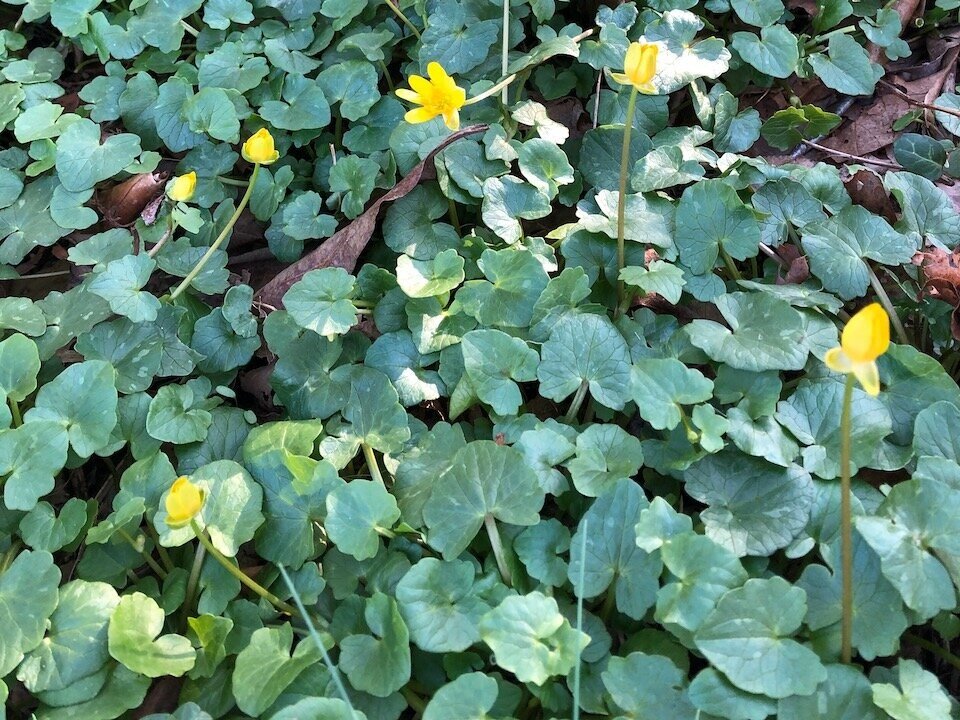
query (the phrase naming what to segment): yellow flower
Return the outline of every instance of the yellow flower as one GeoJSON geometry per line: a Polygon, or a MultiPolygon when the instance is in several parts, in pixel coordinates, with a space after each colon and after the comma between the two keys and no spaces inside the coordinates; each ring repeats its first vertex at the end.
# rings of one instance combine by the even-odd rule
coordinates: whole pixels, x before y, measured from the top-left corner
{"type": "Polygon", "coordinates": [[[653,43],[632,42],[629,46],[625,57],[623,73],[612,72],[611,77],[617,82],[624,85],[631,85],[639,91],[645,94],[656,94],[657,91],[651,81],[655,75],[658,52],[658,46],[653,43]]]}
{"type": "Polygon", "coordinates": [[[204,491],[199,487],[191,482],[186,476],[180,476],[174,482],[165,500],[165,508],[167,512],[166,524],[172,528],[178,528],[187,525],[202,509],[205,499],[204,491]]]}
{"type": "Polygon", "coordinates": [[[242,157],[249,162],[267,165],[274,163],[279,157],[279,153],[276,151],[273,138],[269,131],[265,128],[261,128],[242,145],[242,157]]]}
{"type": "Polygon", "coordinates": [[[403,88],[396,90],[397,97],[422,106],[408,111],[405,116],[405,120],[410,123],[422,123],[441,115],[447,127],[451,130],[459,129],[459,109],[464,106],[466,99],[466,92],[456,84],[439,63],[433,61],[427,65],[429,80],[414,74],[408,79],[412,90],[403,88]]]}
{"type": "Polygon", "coordinates": [[[842,332],[840,346],[831,349],[825,354],[824,362],[832,370],[843,373],[852,373],[857,379],[868,394],[875,396],[879,393],[880,385],[876,359],[887,351],[890,341],[889,316],[879,303],[872,303],[859,311],[851,318],[842,332]]]}
{"type": "Polygon", "coordinates": [[[187,174],[175,177],[171,182],[167,191],[168,196],[173,200],[179,202],[186,202],[192,199],[195,191],[197,177],[195,172],[192,171],[187,174]]]}

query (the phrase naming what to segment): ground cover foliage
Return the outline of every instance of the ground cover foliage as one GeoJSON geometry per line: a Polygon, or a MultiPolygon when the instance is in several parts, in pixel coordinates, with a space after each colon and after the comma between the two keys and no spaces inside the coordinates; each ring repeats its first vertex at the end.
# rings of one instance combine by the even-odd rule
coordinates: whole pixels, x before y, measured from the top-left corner
{"type": "Polygon", "coordinates": [[[890,63],[925,60],[920,33],[949,25],[957,3],[742,0],[666,0],[609,7],[553,0],[518,0],[505,7],[489,0],[160,0],[5,0],[0,9],[0,469],[0,693],[7,718],[339,718],[452,720],[549,717],[938,720],[955,716],[960,555],[960,407],[956,261],[960,218],[949,196],[960,99],[938,71],[939,88],[924,101],[894,78],[890,63]],[[894,311],[894,344],[879,360],[881,393],[853,392],[854,664],[840,664],[839,433],[844,380],[821,362],[854,310],[878,298],[894,311]],[[878,97],[901,97],[892,155],[850,172],[803,157],[765,159],[836,129],[844,96],[878,97]],[[462,108],[457,134],[440,118],[410,124],[394,91],[437,61],[472,98],[514,73],[507,89],[462,108]],[[618,186],[630,88],[610,79],[637,38],[659,45],[653,92],[637,97],[627,157],[625,267],[617,272],[618,186]],[[262,127],[275,139],[279,160],[259,167],[238,224],[231,221],[252,171],[239,146],[262,127]],[[205,496],[194,525],[173,521],[167,500],[176,477],[185,475],[205,496]],[[193,193],[163,194],[168,177],[197,173],[193,193]],[[617,311],[618,280],[633,303],[617,311]],[[229,244],[206,251],[228,227],[229,244]]]}

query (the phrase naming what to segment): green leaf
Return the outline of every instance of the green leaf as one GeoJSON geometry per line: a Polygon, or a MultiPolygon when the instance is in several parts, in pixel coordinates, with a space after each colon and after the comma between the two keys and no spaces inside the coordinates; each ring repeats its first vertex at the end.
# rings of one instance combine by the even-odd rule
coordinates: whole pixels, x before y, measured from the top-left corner
{"type": "Polygon", "coordinates": [[[28,654],[18,669],[18,677],[31,692],[36,693],[62,690],[100,670],[110,658],[107,648],[107,630],[109,621],[120,600],[116,590],[105,583],[74,580],[60,587],[58,604],[49,620],[49,628],[43,643],[28,654]]]}
{"type": "Polygon", "coordinates": [[[777,711],[777,703],[766,697],[744,692],[730,683],[718,672],[712,668],[706,668],[699,673],[690,684],[688,693],[691,703],[701,712],[714,716],[736,718],[743,720],[763,720],[777,711]]]}
{"type": "Polygon", "coordinates": [[[570,532],[561,522],[554,518],[550,518],[522,531],[514,542],[514,549],[530,576],[546,585],[556,587],[563,585],[566,581],[568,570],[567,562],[560,556],[569,550],[571,538],[570,532]]]}
{"type": "MultiPolygon", "coordinates": [[[[839,455],[840,441],[840,417],[844,385],[831,379],[813,381],[803,380],[789,400],[778,403],[776,419],[807,447],[802,448],[803,465],[810,472],[825,479],[835,479],[840,473],[839,455]]],[[[890,414],[879,400],[855,387],[852,408],[858,420],[851,432],[851,473],[855,474],[860,467],[871,465],[879,442],[891,432],[890,414]]]]}
{"type": "Polygon", "coordinates": [[[721,248],[734,258],[741,260],[752,257],[757,253],[760,240],[760,227],[751,209],[743,204],[732,187],[721,180],[705,180],[685,190],[678,206],[676,218],[676,244],[683,264],[696,274],[709,273],[716,264],[721,248]]]}
{"type": "Polygon", "coordinates": [[[613,585],[617,609],[633,619],[641,619],[654,604],[662,565],[658,557],[637,547],[635,527],[648,503],[640,486],[630,479],[621,479],[603,495],[595,500],[583,517],[571,542],[571,554],[568,576],[577,596],[593,599],[613,585]],[[579,579],[582,571],[584,580],[581,588],[579,579]]]}
{"type": "Polygon", "coordinates": [[[447,562],[428,557],[420,560],[402,577],[396,587],[396,596],[400,612],[408,627],[412,641],[425,652],[446,653],[463,652],[480,640],[478,623],[490,607],[475,585],[475,571],[472,563],[456,560],[447,562]]]}
{"type": "Polygon", "coordinates": [[[16,333],[0,342],[0,394],[13,401],[21,402],[34,392],[37,386],[37,378],[40,368],[40,360],[36,343],[23,335],[16,333]]]}
{"type": "Polygon", "coordinates": [[[483,640],[493,651],[496,665],[513,673],[519,681],[543,685],[551,676],[566,676],[578,661],[580,652],[589,644],[589,636],[573,628],[560,612],[556,600],[537,591],[520,596],[508,596],[480,620],[480,633],[483,640]]]}
{"type": "Polygon", "coordinates": [[[720,38],[710,37],[696,41],[696,36],[704,26],[704,21],[691,12],[684,10],[668,10],[658,19],[649,24],[643,32],[646,42],[657,42],[660,47],[657,65],[658,71],[653,80],[660,94],[672,93],[698,78],[717,78],[728,69],[731,55],[720,38]]]}
{"type": "Polygon", "coordinates": [[[355,634],[345,637],[340,643],[340,666],[354,688],[378,697],[387,697],[401,688],[411,679],[410,635],[398,609],[397,602],[391,597],[377,592],[365,603],[364,618],[373,636],[365,634],[355,634]]]}
{"type": "MultiPolygon", "coordinates": [[[[960,216],[945,193],[929,180],[907,172],[886,172],[884,176],[884,186],[894,197],[902,210],[901,217],[895,225],[896,230],[909,234],[914,233],[925,239],[952,248],[960,239],[960,216]]],[[[4,234],[0,226],[0,235],[4,234]]]]}
{"type": "Polygon", "coordinates": [[[524,142],[519,151],[519,168],[521,173],[529,183],[552,199],[556,197],[560,187],[574,182],[574,171],[563,151],[554,143],[544,139],[533,138],[524,142]]]}
{"type": "Polygon", "coordinates": [[[685,491],[708,507],[699,514],[709,537],[740,556],[751,555],[768,556],[777,550],[788,546],[806,527],[814,495],[812,482],[808,473],[797,466],[783,468],[729,449],[706,457],[690,467],[685,474],[685,491]]]}
{"type": "Polygon", "coordinates": [[[57,151],[56,168],[61,183],[68,191],[77,192],[92,188],[99,182],[113,177],[133,162],[141,152],[139,136],[128,133],[123,133],[111,136],[101,145],[101,128],[90,120],[82,119],[69,126],[57,140],[57,151]]]}
{"type": "Polygon", "coordinates": [[[197,654],[186,637],[175,634],[159,635],[163,631],[164,612],[152,598],[137,592],[122,597],[110,617],[108,631],[108,645],[110,655],[129,669],[150,677],[181,676],[193,667],[197,654]]]}
{"type": "Polygon", "coordinates": [[[893,150],[896,161],[902,165],[904,169],[933,181],[937,180],[943,172],[944,166],[947,160],[947,153],[943,145],[931,137],[914,133],[904,133],[895,138],[893,150]]]}
{"type": "Polygon", "coordinates": [[[823,720],[886,720],[887,716],[874,705],[870,682],[856,666],[836,664],[826,665],[827,679],[819,685],[815,693],[804,696],[796,695],[779,700],[777,717],[783,720],[807,720],[813,716],[823,720]]]}
{"type": "Polygon", "coordinates": [[[19,529],[24,543],[33,549],[54,552],[74,542],[87,523],[87,503],[79,498],[70,498],[60,509],[59,517],[55,512],[53,506],[46,502],[40,502],[20,520],[19,529]]]}
{"type": "Polygon", "coordinates": [[[401,515],[395,500],[380,483],[372,480],[355,479],[336,488],[326,497],[327,516],[325,526],[331,540],[341,551],[362,561],[375,557],[381,548],[379,536],[389,532],[401,515]]]}
{"type": "Polygon", "coordinates": [[[354,155],[350,155],[340,160],[331,167],[329,178],[330,189],[334,192],[342,193],[340,208],[348,218],[355,218],[363,212],[365,203],[369,200],[375,186],[376,179],[380,172],[380,167],[374,160],[354,155]]]}
{"type": "Polygon", "coordinates": [[[951,715],[951,701],[941,685],[936,675],[922,668],[916,661],[909,659],[899,659],[897,669],[897,680],[899,687],[886,683],[877,683],[872,686],[874,703],[896,720],[934,720],[951,715]]]}
{"type": "Polygon", "coordinates": [[[436,691],[424,710],[423,720],[485,720],[493,716],[488,714],[497,702],[498,686],[495,679],[479,672],[462,674],[436,691]]]}
{"type": "Polygon", "coordinates": [[[331,65],[321,72],[317,79],[329,103],[340,102],[340,114],[347,120],[354,121],[361,120],[379,99],[377,72],[372,64],[366,61],[348,60],[331,65]]]}
{"type": "Polygon", "coordinates": [[[264,490],[264,525],[256,538],[257,552],[266,560],[296,567],[301,566],[314,552],[315,522],[324,516],[326,494],[340,482],[335,469],[329,462],[312,459],[315,441],[321,430],[321,423],[317,421],[294,422],[285,421],[259,425],[251,430],[243,446],[243,459],[245,465],[264,490]]]}
{"type": "Polygon", "coordinates": [[[869,284],[869,270],[866,259],[889,265],[897,265],[910,262],[915,248],[908,238],[894,230],[880,217],[872,214],[862,206],[852,205],[826,220],[808,225],[804,228],[802,244],[809,260],[811,271],[822,280],[825,288],[837,293],[841,298],[848,300],[865,294],[869,284]]]}
{"type": "Polygon", "coordinates": [[[429,260],[418,260],[402,254],[398,259],[396,274],[398,285],[408,297],[423,298],[442,295],[454,289],[464,281],[464,260],[455,249],[451,248],[440,252],[429,260]]]}
{"type": "Polygon", "coordinates": [[[809,56],[808,61],[815,72],[827,87],[848,95],[872,95],[877,81],[883,76],[883,69],[875,63],[871,62],[863,46],[848,35],[840,34],[829,37],[827,54],[815,53],[809,56]]]}
{"type": "Polygon", "coordinates": [[[760,29],[760,36],[747,32],[736,32],[731,35],[731,45],[747,63],[759,71],[776,78],[787,78],[796,71],[799,60],[798,38],[784,25],[774,25],[760,29]]]}
{"type": "Polygon", "coordinates": [[[283,90],[283,101],[271,100],[263,103],[260,109],[260,115],[274,127],[291,131],[312,130],[326,127],[330,121],[330,108],[323,91],[314,80],[297,75],[289,74],[285,79],[283,90]]]}
{"type": "Polygon", "coordinates": [[[60,422],[47,420],[32,420],[15,429],[0,431],[0,475],[7,475],[4,484],[4,503],[8,509],[30,511],[40,498],[53,490],[56,476],[67,462],[68,433],[60,422]]]}
{"type": "Polygon", "coordinates": [[[240,123],[235,106],[226,90],[218,87],[205,87],[186,101],[181,110],[182,117],[186,120],[190,130],[195,133],[207,135],[214,139],[232,143],[239,140],[240,123]]]}
{"type": "Polygon", "coordinates": [[[548,277],[540,262],[532,253],[522,249],[508,249],[497,251],[486,249],[477,264],[487,280],[468,280],[458,292],[456,298],[466,312],[484,325],[503,327],[524,327],[529,324],[535,303],[547,285],[548,277]]]}
{"type": "Polygon", "coordinates": [[[520,339],[511,337],[500,330],[473,330],[463,336],[461,347],[463,355],[464,373],[477,397],[492,408],[498,415],[515,415],[523,401],[517,382],[528,382],[537,379],[538,354],[520,339]]]}
{"type": "Polygon", "coordinates": [[[60,571],[54,564],[52,555],[46,552],[28,550],[18,554],[0,576],[0,622],[3,628],[4,641],[0,646],[0,675],[7,676],[20,664],[26,654],[38,647],[43,640],[48,620],[58,604],[58,586],[61,576],[60,571]]]}
{"type": "Polygon", "coordinates": [[[629,398],[629,351],[625,340],[613,324],[604,316],[585,313],[567,315],[555,325],[548,340],[542,347],[542,360],[537,370],[541,395],[558,402],[573,394],[582,384],[586,384],[592,397],[604,406],[617,410],[622,409],[629,398]]]}
{"type": "Polygon", "coordinates": [[[640,441],[616,425],[593,424],[587,427],[576,439],[576,456],[567,463],[574,485],[581,494],[590,497],[601,496],[612,488],[616,487],[621,479],[628,479],[636,475],[643,463],[643,454],[640,441]]]}
{"type": "Polygon", "coordinates": [[[731,0],[731,6],[742,21],[750,25],[765,27],[774,25],[784,13],[784,7],[781,0],[731,0]]]}
{"type": "Polygon", "coordinates": [[[423,509],[423,517],[429,529],[428,538],[430,544],[442,552],[444,559],[455,559],[472,541],[488,516],[513,525],[535,525],[539,520],[539,511],[543,504],[545,495],[536,475],[525,462],[522,455],[516,449],[484,440],[471,442],[459,449],[453,457],[451,466],[436,480],[433,490],[423,509]]]}
{"type": "Polygon", "coordinates": [[[960,524],[950,510],[960,491],[935,480],[915,479],[895,485],[881,507],[877,516],[862,516],[857,518],[857,530],[879,556],[883,574],[900,593],[906,605],[925,619],[956,604],[956,593],[946,568],[931,551],[954,557],[960,550],[960,524]]]}
{"type": "Polygon", "coordinates": [[[26,423],[47,420],[58,423],[67,431],[72,449],[81,457],[88,457],[106,445],[117,422],[117,391],[115,385],[115,370],[106,362],[94,360],[71,365],[51,381],[40,388],[33,406],[24,416],[26,423]]]}
{"type": "Polygon", "coordinates": [[[468,16],[465,6],[452,2],[446,2],[439,5],[434,13],[430,14],[426,29],[422,36],[419,51],[420,57],[437,61],[451,74],[466,73],[478,66],[487,58],[488,52],[500,35],[500,21],[488,19],[480,20],[474,16],[468,16]]]}
{"type": "Polygon", "coordinates": [[[686,327],[693,345],[700,348],[712,359],[738,369],[756,372],[777,369],[799,370],[804,366],[808,353],[804,340],[804,325],[802,315],[785,302],[767,294],[734,292],[717,298],[715,303],[731,329],[710,320],[695,320],[686,327]]]}
{"type": "Polygon", "coordinates": [[[426,400],[434,400],[446,393],[445,385],[437,372],[426,368],[434,363],[435,355],[424,356],[418,350],[409,331],[386,333],[377,338],[367,351],[364,361],[366,366],[379,371],[386,375],[396,389],[401,403],[406,407],[417,405],[426,400]]]}
{"type": "Polygon", "coordinates": [[[628,266],[623,268],[620,273],[620,279],[630,286],[638,287],[646,293],[655,293],[660,295],[669,302],[674,304],[679,303],[685,283],[683,279],[683,272],[679,267],[660,260],[653,260],[647,268],[640,266],[628,266]]]}
{"type": "Polygon", "coordinates": [[[158,440],[180,444],[200,441],[204,439],[212,421],[212,416],[208,410],[198,406],[204,398],[195,398],[194,388],[190,384],[180,385],[163,385],[150,403],[146,421],[146,428],[149,434],[158,440]]]}
{"type": "Polygon", "coordinates": [[[673,429],[680,423],[683,411],[682,405],[689,405],[708,401],[713,396],[713,383],[696,370],[689,368],[675,358],[657,359],[652,358],[636,360],[631,371],[631,395],[639,410],[642,417],[657,429],[673,429]]]}
{"type": "Polygon", "coordinates": [[[407,415],[399,401],[398,393],[384,374],[371,368],[354,365],[338,367],[330,376],[334,384],[348,388],[342,413],[343,418],[351,424],[342,431],[345,438],[358,444],[362,442],[383,453],[397,453],[410,436],[407,415]]]}
{"type": "Polygon", "coordinates": [[[145,253],[137,255],[128,255],[109,263],[103,271],[95,274],[89,284],[90,291],[108,301],[112,310],[116,313],[127,317],[134,323],[147,323],[155,321],[161,302],[150,293],[140,289],[147,284],[156,265],[155,261],[145,253]]]}
{"type": "Polygon", "coordinates": [[[694,636],[697,649],[737,687],[745,691],[774,698],[811,694],[826,677],[826,670],[812,651],[790,638],[801,626],[806,609],[805,593],[778,576],[768,579],[750,579],[741,587],[725,594],[694,636]]]}
{"type": "Polygon", "coordinates": [[[679,720],[693,719],[697,714],[688,697],[684,684],[684,672],[667,657],[660,655],[648,655],[642,652],[635,652],[625,657],[611,657],[606,668],[601,675],[603,683],[614,703],[629,716],[641,718],[661,715],[679,720]]]}
{"type": "Polygon", "coordinates": [[[550,198],[541,188],[512,176],[487,178],[483,184],[482,218],[485,224],[507,243],[515,243],[523,237],[524,233],[520,220],[533,220],[548,216],[551,211],[550,198]]]}
{"type": "Polygon", "coordinates": [[[705,172],[700,163],[694,159],[686,159],[681,148],[674,144],[653,149],[638,160],[631,170],[631,186],[635,191],[646,192],[664,189],[696,182],[704,176],[705,172]]]}
{"type": "Polygon", "coordinates": [[[729,591],[742,585],[747,580],[748,576],[737,556],[727,548],[715,542],[708,537],[690,532],[684,532],[664,542],[661,551],[661,558],[672,579],[661,587],[657,593],[655,619],[667,627],[678,626],[693,633],[700,628],[706,618],[714,609],[720,599],[729,591]]]}
{"type": "Polygon", "coordinates": [[[311,638],[298,643],[291,656],[293,632],[288,622],[277,627],[260,627],[250,635],[249,643],[239,652],[231,677],[234,695],[238,707],[248,715],[257,717],[270,707],[291,683],[307,668],[317,662],[320,656],[319,650],[311,638]]]}
{"type": "Polygon", "coordinates": [[[773,146],[783,150],[791,149],[805,139],[811,140],[821,135],[829,134],[842,120],[839,116],[822,110],[816,106],[806,105],[798,107],[792,107],[777,111],[764,124],[761,130],[762,137],[773,146]]]}
{"type": "Polygon", "coordinates": [[[297,282],[293,284],[284,296],[284,305],[290,315],[301,327],[313,331],[329,340],[348,331],[356,323],[357,309],[349,299],[354,293],[355,278],[339,267],[331,267],[308,272],[297,282]]]}

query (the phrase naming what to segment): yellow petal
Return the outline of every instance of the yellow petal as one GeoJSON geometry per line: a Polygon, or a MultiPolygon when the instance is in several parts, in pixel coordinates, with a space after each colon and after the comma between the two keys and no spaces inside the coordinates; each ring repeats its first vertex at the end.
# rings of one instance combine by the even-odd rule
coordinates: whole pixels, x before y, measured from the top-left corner
{"type": "Polygon", "coordinates": [[[171,527],[181,527],[189,523],[201,510],[205,499],[203,490],[192,482],[185,476],[180,476],[173,484],[165,499],[165,508],[167,512],[167,524],[171,527]]]}
{"type": "Polygon", "coordinates": [[[627,75],[623,73],[611,72],[610,74],[612,79],[618,83],[624,85],[632,85],[632,81],[627,75]]]}
{"type": "Polygon", "coordinates": [[[176,202],[187,202],[193,197],[195,190],[197,177],[195,172],[192,171],[188,173],[174,178],[170,185],[167,195],[176,202]]]}
{"type": "Polygon", "coordinates": [[[408,83],[413,90],[423,95],[427,95],[433,93],[433,87],[430,81],[418,75],[411,75],[408,81],[408,83]]]}
{"type": "Polygon", "coordinates": [[[644,94],[651,95],[658,94],[658,90],[652,83],[648,82],[643,84],[635,85],[638,91],[644,94]]]}
{"type": "Polygon", "coordinates": [[[637,72],[639,68],[641,60],[643,48],[643,43],[635,42],[630,44],[626,53],[624,61],[624,74],[632,78],[637,72]]]}
{"type": "Polygon", "coordinates": [[[415,124],[427,122],[433,119],[438,114],[427,108],[423,107],[419,107],[407,111],[404,117],[405,121],[412,124],[415,124]]]}
{"type": "Polygon", "coordinates": [[[450,130],[454,131],[458,130],[460,126],[459,113],[457,110],[453,110],[443,113],[443,118],[446,125],[450,130]]]}
{"type": "Polygon", "coordinates": [[[652,43],[647,43],[640,46],[640,57],[634,72],[630,73],[634,80],[636,86],[646,85],[654,77],[656,70],[656,65],[659,49],[657,45],[652,43]]]}
{"type": "Polygon", "coordinates": [[[827,351],[824,356],[824,362],[828,368],[836,372],[847,374],[853,371],[853,366],[850,360],[844,352],[842,348],[838,346],[827,351]]]}
{"type": "Polygon", "coordinates": [[[395,94],[402,99],[418,104],[423,104],[420,94],[412,90],[404,88],[395,89],[395,94]]]}
{"type": "Polygon", "coordinates": [[[852,369],[853,373],[863,388],[865,392],[872,396],[878,396],[880,389],[880,384],[878,368],[875,362],[871,360],[866,362],[854,363],[852,369]]]}
{"type": "Polygon", "coordinates": [[[432,60],[427,67],[427,72],[430,79],[435,85],[440,85],[452,80],[452,79],[438,62],[432,60]]]}
{"type": "Polygon", "coordinates": [[[855,314],[846,325],[842,333],[841,342],[844,352],[853,363],[871,362],[888,350],[890,341],[889,318],[886,312],[879,303],[872,303],[855,314]]]}
{"type": "Polygon", "coordinates": [[[279,154],[275,149],[274,140],[269,131],[265,128],[261,128],[242,145],[242,154],[245,159],[250,162],[262,164],[270,164],[274,162],[279,158],[279,154]]]}

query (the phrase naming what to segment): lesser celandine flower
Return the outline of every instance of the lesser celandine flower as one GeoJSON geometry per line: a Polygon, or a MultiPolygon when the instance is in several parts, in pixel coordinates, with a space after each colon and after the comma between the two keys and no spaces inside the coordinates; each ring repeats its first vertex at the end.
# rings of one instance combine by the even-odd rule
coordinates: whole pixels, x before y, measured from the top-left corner
{"type": "Polygon", "coordinates": [[[875,360],[887,351],[890,343],[890,322],[887,313],[879,303],[872,303],[862,309],[853,316],[842,331],[840,346],[830,349],[824,357],[825,364],[834,371],[854,375],[866,392],[872,396],[876,396],[880,389],[879,374],[875,360]]]}
{"type": "Polygon", "coordinates": [[[646,94],[656,94],[657,90],[651,82],[656,72],[656,66],[659,49],[655,43],[648,43],[632,42],[628,48],[624,62],[624,73],[611,72],[611,76],[615,81],[624,85],[631,85],[640,92],[646,94]]]}
{"type": "Polygon", "coordinates": [[[279,154],[275,148],[274,139],[270,133],[266,128],[261,128],[242,145],[242,157],[249,162],[258,164],[267,165],[274,163],[279,158],[279,154]]]}
{"type": "Polygon", "coordinates": [[[421,106],[408,111],[405,116],[405,120],[410,123],[421,123],[429,121],[438,116],[442,116],[445,124],[451,130],[460,129],[459,112],[466,102],[466,91],[461,89],[438,62],[430,62],[427,67],[429,79],[413,74],[409,79],[410,89],[401,88],[395,91],[398,97],[421,106]]]}
{"type": "Polygon", "coordinates": [[[174,482],[165,500],[165,508],[167,512],[166,524],[172,528],[178,528],[188,525],[201,510],[205,499],[204,492],[201,488],[194,484],[185,476],[180,476],[174,482]]]}
{"type": "Polygon", "coordinates": [[[193,198],[195,190],[197,177],[195,171],[191,172],[175,177],[171,182],[167,192],[168,196],[173,200],[179,202],[186,202],[193,198]]]}

